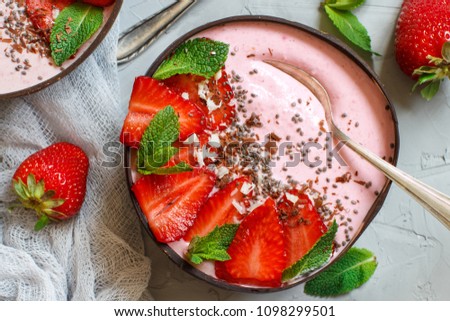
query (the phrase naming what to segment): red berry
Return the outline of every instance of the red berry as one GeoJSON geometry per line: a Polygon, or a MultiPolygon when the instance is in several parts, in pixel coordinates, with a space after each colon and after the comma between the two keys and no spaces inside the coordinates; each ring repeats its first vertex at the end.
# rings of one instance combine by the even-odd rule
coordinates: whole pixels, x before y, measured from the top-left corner
{"type": "Polygon", "coordinates": [[[135,80],[129,104],[129,112],[125,120],[120,137],[121,142],[128,146],[139,147],[139,142],[146,128],[156,113],[160,111],[169,105],[172,106],[179,117],[180,127],[180,139],[184,140],[192,134],[202,132],[203,128],[204,116],[202,111],[194,104],[184,99],[174,91],[170,89],[162,83],[152,78],[141,76],[135,80]]]}
{"type": "Polygon", "coordinates": [[[78,147],[69,143],[64,142],[54,144],[31,155],[20,164],[13,176],[13,186],[23,206],[35,210],[39,218],[36,228],[42,228],[47,224],[49,219],[54,220],[65,220],[77,214],[81,207],[85,196],[86,189],[86,185],[89,163],[88,159],[84,152],[78,147]]]}
{"type": "Polygon", "coordinates": [[[275,202],[269,197],[265,203],[254,210],[244,218],[237,231],[235,237],[227,251],[231,258],[227,261],[215,263],[216,276],[229,282],[233,283],[272,287],[277,287],[281,285],[281,275],[286,266],[286,262],[285,243],[283,235],[283,229],[279,217],[275,202]]]}
{"type": "Polygon", "coordinates": [[[54,22],[53,9],[56,8],[62,10],[67,6],[75,2],[77,0],[26,0],[26,11],[29,18],[35,28],[41,32],[45,40],[49,41],[51,31],[54,22]]]}
{"type": "Polygon", "coordinates": [[[184,240],[189,241],[195,236],[205,236],[217,226],[221,226],[227,223],[237,223],[241,221],[244,213],[240,213],[236,206],[240,206],[245,211],[245,206],[239,203],[245,198],[251,196],[251,190],[244,194],[241,190],[245,183],[250,185],[250,180],[246,177],[241,177],[228,184],[222,189],[214,194],[204,205],[199,212],[195,220],[194,224],[184,237],[184,240]]]}
{"type": "Polygon", "coordinates": [[[215,180],[215,174],[205,169],[196,169],[191,172],[187,172],[169,175],[148,175],[141,178],[133,185],[132,189],[144,214],[147,218],[151,230],[157,240],[166,243],[178,240],[182,237],[192,225],[199,210],[205,202],[214,186],[215,180]]]}
{"type": "Polygon", "coordinates": [[[446,0],[404,0],[396,27],[395,49],[397,62],[404,73],[411,77],[416,78],[413,74],[414,70],[425,65],[433,66],[427,57],[429,55],[436,57],[442,57],[441,52],[444,43],[450,41],[450,1],[446,0]]]}
{"type": "Polygon", "coordinates": [[[297,190],[290,190],[282,197],[278,203],[278,209],[282,218],[286,247],[288,266],[293,264],[306,254],[327,230],[325,225],[308,196],[297,190]]]}
{"type": "Polygon", "coordinates": [[[165,84],[194,103],[201,108],[206,116],[206,128],[212,130],[221,130],[227,128],[231,123],[235,116],[234,93],[228,81],[228,76],[224,68],[217,74],[218,78],[213,77],[207,81],[204,77],[188,74],[176,75],[164,80],[165,84]]]}

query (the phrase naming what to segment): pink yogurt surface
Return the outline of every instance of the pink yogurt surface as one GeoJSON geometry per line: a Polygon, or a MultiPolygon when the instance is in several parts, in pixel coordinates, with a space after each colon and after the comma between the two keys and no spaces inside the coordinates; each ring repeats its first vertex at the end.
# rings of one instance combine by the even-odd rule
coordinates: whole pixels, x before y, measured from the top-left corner
{"type": "MultiPolygon", "coordinates": [[[[253,112],[260,116],[264,127],[254,129],[261,139],[272,131],[285,141],[287,136],[294,146],[298,143],[307,142],[310,137],[323,147],[332,141],[335,147],[337,142],[326,138],[326,133],[318,134],[322,130],[328,131],[322,106],[307,88],[289,76],[262,61],[268,59],[282,60],[298,66],[311,74],[319,80],[329,93],[336,123],[349,136],[380,156],[390,161],[394,156],[395,126],[390,109],[386,107],[388,102],[375,81],[347,56],[326,42],[302,30],[286,25],[269,22],[231,22],[201,32],[193,37],[206,37],[230,44],[230,54],[226,63],[227,74],[236,73],[243,79],[232,86],[248,91],[247,101],[245,105],[247,117],[253,112]],[[300,115],[302,122],[294,123],[291,118],[300,115]],[[302,136],[296,131],[301,126],[302,136]]],[[[308,158],[310,162],[321,161],[321,166],[310,167],[302,162],[285,167],[286,162],[290,162],[289,156],[281,156],[272,169],[274,177],[286,182],[288,174],[301,183],[310,183],[314,191],[310,191],[310,197],[326,195],[326,203],[335,214],[323,217],[328,224],[335,218],[339,226],[336,241],[338,245],[334,255],[338,254],[355,236],[387,181],[383,174],[377,170],[360,157],[344,146],[338,153],[346,163],[341,165],[336,158],[332,159],[330,169],[327,163],[328,150],[312,148],[308,158]],[[335,179],[346,175],[349,182],[340,182],[335,179]]],[[[182,257],[188,244],[182,240],[168,244],[182,257]]],[[[205,273],[214,275],[213,264],[206,262],[197,267],[205,273]]],[[[242,112],[238,116],[245,122],[242,112]]]]}
{"type": "MultiPolygon", "coordinates": [[[[104,25],[111,15],[114,5],[104,9],[104,17],[102,26],[77,52],[74,59],[70,59],[63,63],[61,67],[54,65],[52,59],[30,51],[24,50],[20,53],[16,51],[13,58],[21,60],[19,63],[12,62],[10,57],[4,55],[11,50],[11,43],[8,42],[10,38],[5,32],[5,20],[10,14],[12,10],[17,10],[16,1],[12,9],[5,5],[11,1],[4,0],[0,0],[0,10],[2,13],[0,16],[0,95],[7,94],[26,89],[39,84],[45,82],[61,73],[65,69],[69,67],[76,62],[78,57],[91,45],[104,25]],[[23,62],[28,59],[30,67],[25,70],[23,62]],[[20,70],[15,69],[20,65],[22,66],[20,70]]],[[[31,23],[27,18],[24,22],[25,25],[30,25],[31,23]]],[[[20,13],[19,16],[27,15],[20,13]]]]}

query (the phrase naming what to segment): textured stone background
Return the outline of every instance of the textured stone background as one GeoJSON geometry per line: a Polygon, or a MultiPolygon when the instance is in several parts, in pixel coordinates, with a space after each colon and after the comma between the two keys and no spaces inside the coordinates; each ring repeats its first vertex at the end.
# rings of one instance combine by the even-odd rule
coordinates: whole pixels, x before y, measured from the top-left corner
{"type": "MultiPolygon", "coordinates": [[[[367,284],[348,295],[338,298],[344,300],[450,300],[450,232],[397,187],[393,185],[382,209],[373,222],[357,242],[356,246],[365,247],[373,251],[378,257],[379,265],[375,274],[367,284]]],[[[402,0],[367,0],[365,5],[355,11],[371,35],[373,49],[383,55],[379,57],[371,57],[358,51],[380,77],[396,109],[399,122],[400,148],[399,167],[444,192],[450,194],[450,81],[431,103],[426,103],[416,94],[410,95],[411,82],[397,67],[393,54],[393,37],[396,20],[402,0]]],[[[253,14],[271,15],[295,21],[337,35],[336,31],[319,7],[321,0],[198,0],[197,4],[142,55],[132,62],[120,68],[123,108],[126,108],[134,77],[144,74],[154,59],[173,41],[186,31],[210,21],[234,15],[253,14]]],[[[149,287],[156,300],[309,300],[314,299],[303,294],[303,285],[279,293],[258,295],[228,292],[208,285],[188,275],[177,267],[148,239],[147,245],[148,253],[152,260],[152,276],[149,287]]],[[[120,17],[121,31],[171,4],[174,0],[125,0],[120,17]]]]}

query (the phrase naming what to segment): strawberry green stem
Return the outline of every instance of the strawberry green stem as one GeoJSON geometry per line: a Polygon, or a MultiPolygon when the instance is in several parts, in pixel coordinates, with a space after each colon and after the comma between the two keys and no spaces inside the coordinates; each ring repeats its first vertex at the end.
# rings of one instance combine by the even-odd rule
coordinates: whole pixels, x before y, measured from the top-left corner
{"type": "Polygon", "coordinates": [[[418,75],[419,77],[416,83],[412,88],[413,92],[417,87],[424,85],[421,91],[422,97],[427,100],[431,100],[439,90],[440,85],[445,78],[450,78],[450,42],[446,42],[443,46],[441,52],[442,54],[442,58],[438,57],[434,57],[430,55],[426,57],[430,61],[430,65],[422,66],[413,71],[413,75],[418,75]]]}

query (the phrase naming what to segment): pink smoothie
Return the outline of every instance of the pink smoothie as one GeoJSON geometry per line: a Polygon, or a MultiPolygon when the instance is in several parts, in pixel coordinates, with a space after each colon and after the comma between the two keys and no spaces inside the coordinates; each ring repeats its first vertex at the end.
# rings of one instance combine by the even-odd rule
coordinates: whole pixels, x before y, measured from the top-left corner
{"type": "MultiPolygon", "coordinates": [[[[298,187],[308,186],[307,192],[311,199],[323,207],[322,215],[327,225],[335,219],[339,225],[335,255],[347,246],[354,238],[387,181],[383,174],[345,146],[338,152],[343,162],[334,157],[330,158],[330,152],[338,143],[329,137],[322,106],[309,90],[288,75],[263,62],[264,59],[278,59],[299,66],[317,78],[329,93],[335,118],[338,125],[347,135],[387,160],[394,159],[395,125],[386,99],[376,83],[353,61],[331,45],[304,31],[285,25],[267,22],[232,22],[200,32],[196,37],[207,37],[230,44],[230,54],[226,63],[227,73],[235,75],[231,81],[236,92],[240,92],[238,101],[241,105],[238,114],[240,121],[245,122],[253,113],[259,116],[262,126],[253,129],[261,143],[268,134],[275,133],[279,139],[277,159],[272,168],[273,177],[284,182],[291,178],[298,182],[298,187]],[[293,145],[292,156],[282,154],[283,146],[293,145]],[[310,153],[305,155],[306,146],[310,146],[310,153]]],[[[186,250],[187,242],[180,241],[169,244],[182,257],[186,250]]],[[[207,263],[198,267],[206,273],[214,275],[213,264],[207,263]]]]}
{"type": "MultiPolygon", "coordinates": [[[[48,45],[37,35],[30,21],[27,17],[25,9],[25,1],[9,0],[0,0],[0,95],[7,94],[29,88],[40,83],[45,82],[56,76],[65,69],[71,66],[82,53],[90,46],[97,36],[99,31],[90,38],[79,50],[76,55],[75,59],[69,59],[60,67],[54,65],[48,49],[48,45]]],[[[104,24],[110,16],[114,5],[104,9],[104,24]]],[[[54,9],[54,17],[58,16],[58,10],[54,9]]]]}

